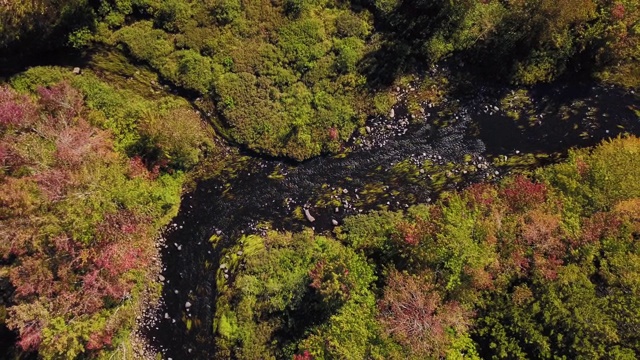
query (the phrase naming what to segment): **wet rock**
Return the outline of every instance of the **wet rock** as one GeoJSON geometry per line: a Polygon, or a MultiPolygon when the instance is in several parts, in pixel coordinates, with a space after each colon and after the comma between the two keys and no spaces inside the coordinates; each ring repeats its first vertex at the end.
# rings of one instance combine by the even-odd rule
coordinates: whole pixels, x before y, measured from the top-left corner
{"type": "Polygon", "coordinates": [[[304,212],[305,216],[309,222],[314,222],[315,220],[315,219],[311,214],[309,210],[310,209],[304,209],[304,212]]]}
{"type": "Polygon", "coordinates": [[[165,281],[165,277],[163,275],[159,275],[158,278],[160,282],[164,282],[165,281]]]}
{"type": "Polygon", "coordinates": [[[338,226],[339,224],[337,220],[333,219],[332,218],[332,223],[334,226],[338,226]]]}
{"type": "Polygon", "coordinates": [[[395,116],[395,110],[392,108],[389,115],[390,118],[394,118],[395,116]]]}
{"type": "Polygon", "coordinates": [[[165,313],[164,316],[165,319],[170,319],[170,315],[167,313],[165,313]]]}
{"type": "Polygon", "coordinates": [[[187,301],[185,304],[185,308],[188,309],[193,305],[191,303],[187,301]]]}

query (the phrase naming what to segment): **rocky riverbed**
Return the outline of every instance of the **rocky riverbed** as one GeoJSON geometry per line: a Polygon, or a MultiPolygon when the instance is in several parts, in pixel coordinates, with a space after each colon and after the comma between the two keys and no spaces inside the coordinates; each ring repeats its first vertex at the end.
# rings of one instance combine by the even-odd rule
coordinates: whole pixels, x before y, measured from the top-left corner
{"type": "Polygon", "coordinates": [[[637,96],[622,89],[576,85],[556,85],[523,91],[512,89],[483,89],[473,96],[465,99],[446,98],[438,105],[428,102],[422,103],[417,116],[411,114],[404,99],[412,89],[398,89],[398,103],[388,115],[370,119],[361,135],[354,138],[343,155],[317,158],[297,164],[245,155],[229,155],[228,163],[233,169],[218,177],[200,182],[192,192],[184,196],[179,214],[161,235],[162,271],[158,278],[163,284],[162,300],[141,318],[141,334],[148,342],[147,352],[160,352],[165,359],[200,359],[215,358],[212,325],[216,292],[215,272],[226,262],[213,249],[211,241],[231,245],[241,234],[261,232],[266,226],[283,230],[297,230],[303,227],[313,227],[316,232],[330,231],[347,216],[377,209],[403,209],[413,204],[434,201],[442,191],[459,188],[475,182],[494,180],[510,172],[529,169],[561,158],[568,148],[593,145],[602,139],[626,132],[640,134],[637,96]]]}

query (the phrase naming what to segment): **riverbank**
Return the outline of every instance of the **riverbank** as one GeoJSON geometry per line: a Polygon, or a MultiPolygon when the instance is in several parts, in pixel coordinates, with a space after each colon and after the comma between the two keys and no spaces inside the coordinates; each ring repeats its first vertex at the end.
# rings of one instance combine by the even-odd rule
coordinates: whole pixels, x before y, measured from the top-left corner
{"type": "Polygon", "coordinates": [[[241,156],[235,161],[234,170],[215,178],[198,183],[194,191],[183,198],[180,211],[166,235],[169,244],[163,249],[164,277],[168,280],[163,293],[164,305],[155,313],[158,329],[148,329],[147,335],[156,349],[168,357],[211,357],[215,352],[211,325],[216,311],[215,301],[220,283],[215,271],[228,261],[221,252],[246,234],[265,234],[266,229],[298,231],[306,227],[313,228],[315,233],[330,232],[347,217],[373,210],[398,210],[417,204],[436,201],[442,192],[462,188],[469,184],[496,180],[509,173],[526,171],[562,159],[570,147],[592,146],[603,139],[623,133],[640,133],[637,114],[632,110],[637,103],[637,96],[623,89],[566,84],[553,87],[524,90],[528,99],[524,105],[513,105],[515,97],[523,94],[516,89],[490,89],[474,98],[460,100],[446,99],[441,106],[424,106],[425,116],[407,122],[409,112],[400,104],[394,108],[394,122],[390,116],[371,119],[362,137],[356,137],[345,155],[317,158],[298,164],[241,156]],[[304,208],[314,217],[313,223],[304,215],[304,208]],[[210,241],[215,241],[217,250],[212,249],[210,241]]]}

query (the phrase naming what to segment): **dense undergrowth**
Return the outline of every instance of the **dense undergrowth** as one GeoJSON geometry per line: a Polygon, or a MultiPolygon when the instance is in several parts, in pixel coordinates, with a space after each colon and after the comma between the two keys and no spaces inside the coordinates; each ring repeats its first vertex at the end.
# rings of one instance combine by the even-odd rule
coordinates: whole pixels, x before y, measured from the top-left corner
{"type": "Polygon", "coordinates": [[[54,49],[66,46],[89,51],[97,45],[121,49],[132,58],[150,66],[165,80],[213,104],[212,119],[227,138],[261,153],[303,160],[322,153],[337,151],[368,116],[382,110],[388,111],[389,102],[382,101],[404,76],[449,59],[455,65],[458,81],[479,84],[488,80],[528,85],[555,80],[563,76],[586,76],[628,86],[638,86],[640,51],[640,4],[637,0],[507,1],[433,1],[365,0],[346,2],[331,0],[242,1],[238,0],[183,1],[131,0],[108,1],[68,0],[59,3],[48,0],[29,2],[9,1],[0,21],[0,49],[7,49],[5,60],[42,49],[54,49]]]}
{"type": "MultiPolygon", "coordinates": [[[[578,76],[635,89],[640,83],[640,3],[636,0],[505,1],[297,0],[106,0],[0,0],[0,77],[0,135],[0,324],[14,331],[19,349],[46,358],[115,358],[134,352],[131,333],[142,302],[152,302],[160,294],[154,279],[158,254],[154,245],[158,230],[175,215],[187,174],[205,157],[215,163],[218,155],[206,117],[225,138],[260,153],[300,160],[339,150],[370,115],[388,115],[402,88],[415,87],[406,107],[419,113],[423,101],[435,102],[447,92],[470,91],[487,81],[525,86],[578,76]],[[67,65],[24,68],[24,64],[55,62],[67,65]],[[433,70],[446,62],[449,73],[433,70]],[[78,64],[82,74],[70,72],[78,64]]],[[[639,140],[631,137],[604,144],[592,151],[573,151],[565,163],[496,184],[481,184],[447,196],[436,205],[412,207],[408,212],[377,212],[347,219],[335,236],[270,232],[266,237],[248,236],[232,249],[220,249],[231,259],[218,276],[217,320],[213,323],[220,358],[454,358],[479,356],[507,358],[638,358],[639,308],[638,300],[639,140]]],[[[512,114],[528,106],[503,98],[512,114]]],[[[7,357],[23,356],[18,349],[7,357]]]]}
{"type": "Polygon", "coordinates": [[[171,96],[150,100],[124,90],[115,89],[92,74],[75,76],[62,69],[40,67],[14,78],[11,86],[0,86],[0,226],[0,275],[11,282],[12,293],[3,294],[2,322],[19,334],[18,344],[22,350],[35,350],[44,358],[75,358],[81,354],[92,357],[131,352],[130,334],[143,303],[156,300],[160,291],[154,280],[158,264],[157,233],[176,213],[185,176],[183,171],[191,168],[212,144],[199,118],[185,101],[171,96]]]}
{"type": "Polygon", "coordinates": [[[494,184],[476,184],[461,192],[449,193],[435,204],[414,206],[405,212],[379,212],[347,218],[334,237],[315,235],[311,230],[295,234],[270,231],[265,237],[245,236],[235,247],[223,250],[225,261],[218,271],[217,317],[213,325],[217,335],[218,358],[372,359],[479,358],[601,358],[636,359],[640,354],[638,331],[640,324],[639,281],[640,199],[639,170],[640,139],[633,137],[605,142],[593,150],[571,151],[566,162],[538,170],[529,177],[518,175],[494,184]]]}

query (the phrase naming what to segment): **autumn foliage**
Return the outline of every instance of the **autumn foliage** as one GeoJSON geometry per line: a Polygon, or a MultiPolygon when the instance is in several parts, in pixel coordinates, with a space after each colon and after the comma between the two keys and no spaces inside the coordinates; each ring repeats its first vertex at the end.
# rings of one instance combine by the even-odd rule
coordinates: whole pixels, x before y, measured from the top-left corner
{"type": "Polygon", "coordinates": [[[380,314],[380,320],[385,330],[414,354],[420,356],[440,356],[444,355],[453,338],[451,334],[457,332],[462,333],[466,331],[470,323],[470,313],[463,308],[455,301],[445,301],[431,282],[425,279],[407,275],[394,271],[388,277],[384,295],[379,302],[380,314]]]}
{"type": "Polygon", "coordinates": [[[110,133],[91,125],[86,119],[87,111],[81,94],[66,82],[46,88],[40,87],[34,97],[17,93],[9,87],[0,87],[0,229],[0,269],[14,287],[6,324],[19,334],[18,345],[25,351],[34,350],[46,358],[73,358],[82,353],[90,355],[117,345],[114,339],[122,340],[122,333],[131,327],[131,313],[136,307],[134,300],[145,285],[155,252],[153,217],[160,215],[153,207],[140,207],[154,190],[150,181],[159,175],[148,171],[137,158],[129,160],[114,151],[110,133]]]}

